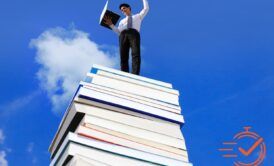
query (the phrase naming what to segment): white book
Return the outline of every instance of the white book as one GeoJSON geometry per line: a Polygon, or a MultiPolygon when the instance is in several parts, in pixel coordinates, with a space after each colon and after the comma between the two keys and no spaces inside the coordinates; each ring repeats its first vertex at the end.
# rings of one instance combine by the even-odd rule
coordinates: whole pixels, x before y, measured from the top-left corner
{"type": "Polygon", "coordinates": [[[179,104],[178,94],[174,94],[166,92],[151,88],[152,87],[147,87],[140,85],[127,82],[123,80],[119,80],[94,74],[89,74],[89,76],[93,78],[90,79],[90,83],[91,83],[107,87],[112,88],[118,90],[136,95],[140,95],[157,100],[168,103],[176,105],[180,105],[179,104]]]}
{"type": "MultiPolygon", "coordinates": [[[[94,108],[103,109],[107,109],[111,111],[114,111],[129,115],[141,118],[140,117],[147,120],[155,121],[156,125],[157,123],[161,124],[161,123],[165,124],[168,129],[170,129],[170,131],[174,129],[174,124],[175,126],[177,125],[173,123],[165,120],[163,120],[143,114],[138,113],[131,111],[126,110],[111,106],[107,106],[104,104],[98,104],[98,102],[92,102],[88,100],[83,99],[79,99],[76,95],[75,98],[73,102],[71,103],[62,119],[62,120],[49,148],[49,150],[51,154],[51,158],[55,157],[56,152],[59,148],[62,141],[65,137],[66,133],[70,131],[74,131],[82,119],[86,113],[90,113],[90,109],[82,109],[82,107],[76,106],[75,107],[75,102],[79,102],[87,104],[92,104],[93,106],[99,106],[94,108]]],[[[155,126],[155,123],[154,125],[151,126],[155,126]]]]}
{"type": "Polygon", "coordinates": [[[108,105],[113,106],[118,108],[127,109],[127,110],[145,114],[152,116],[169,121],[180,124],[184,123],[184,121],[183,116],[178,114],[162,110],[157,108],[149,107],[143,105],[132,101],[115,96],[111,95],[101,92],[83,87],[81,87],[78,92],[77,96],[80,98],[86,99],[91,101],[95,103],[99,103],[101,106],[108,105]]]}
{"type": "Polygon", "coordinates": [[[91,106],[97,107],[108,110],[115,112],[121,113],[137,117],[149,120],[155,121],[161,123],[172,125],[176,124],[177,125],[181,125],[177,123],[174,123],[174,121],[168,121],[170,120],[160,118],[156,116],[153,116],[146,114],[133,111],[130,111],[126,109],[122,108],[115,107],[111,105],[102,104],[98,102],[94,102],[90,100],[86,99],[80,98],[76,96],[74,99],[74,103],[79,103],[91,106]]]}
{"type": "Polygon", "coordinates": [[[124,98],[146,105],[154,107],[179,114],[181,113],[181,109],[180,106],[178,106],[170,104],[149,98],[146,97],[125,92],[99,85],[98,85],[91,83],[81,82],[80,84],[84,86],[82,87],[93,89],[97,89],[95,90],[101,91],[124,98]]]}
{"type": "Polygon", "coordinates": [[[115,136],[139,143],[145,145],[149,146],[162,150],[176,154],[183,156],[187,156],[186,151],[185,149],[181,149],[173,147],[152,141],[136,137],[126,134],[112,130],[98,126],[86,123],[85,123],[81,125],[83,125],[88,128],[97,130],[101,131],[105,131],[104,132],[112,135],[115,136]]]}
{"type": "Polygon", "coordinates": [[[87,114],[84,116],[91,116],[96,117],[115,122],[134,127],[150,131],[168,136],[180,139],[184,139],[179,124],[169,123],[165,123],[153,120],[154,119],[147,119],[142,117],[134,116],[123,113],[97,107],[89,105],[78,103],[76,101],[71,109],[80,110],[85,113],[87,114]]]}
{"type": "MultiPolygon", "coordinates": [[[[57,154],[55,158],[51,161],[50,166],[59,166],[70,165],[69,161],[72,157],[80,155],[90,159],[94,161],[92,162],[98,162],[95,164],[102,163],[100,164],[105,163],[109,165],[118,166],[122,164],[135,166],[148,165],[159,165],[157,164],[151,164],[148,162],[143,161],[125,156],[123,156],[120,154],[113,153],[110,148],[114,146],[110,144],[109,145],[101,143],[95,140],[89,140],[89,142],[83,145],[82,141],[78,142],[79,138],[72,141],[68,141],[70,142],[66,143],[66,147],[62,147],[63,152],[59,154],[57,154]],[[103,149],[100,149],[102,145],[103,149]]],[[[117,151],[115,148],[115,152],[117,151]]],[[[87,162],[84,163],[87,164],[87,162]]],[[[78,165],[81,166],[83,165],[78,165]]]]}
{"type": "Polygon", "coordinates": [[[57,149],[60,147],[62,139],[63,141],[65,137],[65,136],[68,132],[73,130],[72,123],[73,125],[73,121],[77,121],[75,119],[79,119],[78,122],[79,123],[75,125],[78,125],[82,119],[83,118],[77,118],[83,116],[83,113],[81,112],[76,111],[75,109],[71,109],[73,105],[73,103],[71,103],[69,107],[67,109],[64,116],[63,117],[60,124],[59,125],[57,132],[56,132],[54,137],[49,147],[49,151],[51,154],[51,158],[53,158],[55,154],[57,149]]]}
{"type": "Polygon", "coordinates": [[[72,156],[79,154],[85,157],[99,161],[106,161],[112,165],[121,165],[121,163],[128,165],[157,165],[188,166],[192,165],[189,163],[173,159],[167,158],[161,156],[148,153],[128,148],[116,145],[98,141],[86,138],[73,133],[69,133],[65,141],[64,141],[55,158],[51,161],[50,166],[61,165],[66,161],[67,157],[72,156]]]}
{"type": "Polygon", "coordinates": [[[188,162],[187,152],[184,156],[169,152],[150,146],[149,146],[142,144],[123,138],[112,135],[103,131],[97,130],[83,126],[84,125],[78,126],[76,133],[80,135],[106,142],[109,142],[114,144],[123,146],[134,149],[150,153],[159,155],[164,157],[171,158],[183,161],[188,162]]]}
{"type": "Polygon", "coordinates": [[[91,159],[87,157],[85,157],[81,155],[75,154],[73,157],[65,166],[110,166],[110,164],[104,163],[107,161],[103,161],[103,162],[93,159],[91,159]]]}
{"type": "Polygon", "coordinates": [[[172,86],[171,84],[156,80],[141,76],[132,74],[118,70],[117,70],[110,68],[109,68],[95,64],[92,66],[91,73],[97,74],[96,73],[99,71],[105,71],[121,76],[126,77],[131,79],[140,80],[144,82],[150,83],[153,84],[160,86],[166,87],[167,88],[171,88],[172,90],[172,86]]]}
{"type": "Polygon", "coordinates": [[[138,85],[154,89],[165,92],[177,95],[179,95],[179,91],[172,88],[170,88],[156,84],[149,83],[141,80],[134,79],[127,77],[126,77],[109,72],[101,70],[99,70],[95,73],[87,73],[88,78],[89,77],[93,77],[93,75],[98,75],[103,77],[107,77],[113,79],[118,80],[132,84],[138,85]]]}
{"type": "Polygon", "coordinates": [[[186,150],[185,142],[183,139],[179,139],[156,133],[146,130],[141,129],[134,127],[111,121],[95,117],[89,116],[86,115],[83,119],[83,122],[102,127],[111,130],[123,133],[129,135],[139,138],[152,141],[177,148],[181,149],[186,150]]]}

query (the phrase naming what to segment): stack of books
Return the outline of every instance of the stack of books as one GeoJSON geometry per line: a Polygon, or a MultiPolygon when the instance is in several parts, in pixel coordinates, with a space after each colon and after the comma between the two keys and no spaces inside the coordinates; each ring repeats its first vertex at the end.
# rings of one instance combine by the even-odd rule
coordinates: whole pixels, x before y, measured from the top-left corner
{"type": "Polygon", "coordinates": [[[93,65],[85,80],[81,82],[66,112],[51,144],[49,150],[51,154],[51,165],[54,166],[87,166],[96,165],[100,166],[111,165],[117,166],[152,165],[191,166],[189,160],[184,138],[181,131],[184,121],[179,103],[179,92],[173,89],[171,84],[127,73],[97,65],[93,65]]]}

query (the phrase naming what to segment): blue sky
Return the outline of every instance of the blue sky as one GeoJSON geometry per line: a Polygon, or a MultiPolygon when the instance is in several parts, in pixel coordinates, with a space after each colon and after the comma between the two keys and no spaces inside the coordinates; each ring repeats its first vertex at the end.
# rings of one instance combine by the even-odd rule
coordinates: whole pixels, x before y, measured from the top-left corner
{"type": "MultiPolygon", "coordinates": [[[[274,161],[274,36],[274,2],[270,0],[214,0],[204,1],[200,0],[190,1],[175,0],[167,1],[150,1],[150,10],[143,22],[141,31],[142,41],[142,66],[141,75],[171,83],[181,92],[180,101],[186,123],[182,130],[184,134],[189,152],[190,161],[199,166],[209,166],[232,165],[232,160],[222,158],[218,150],[224,141],[228,141],[245,126],[252,126],[251,130],[256,132],[265,139],[267,154],[263,165],[270,166],[274,161]]],[[[57,129],[67,105],[67,100],[76,87],[77,82],[82,79],[93,63],[99,63],[118,68],[118,40],[116,34],[98,25],[98,20],[105,1],[72,0],[44,1],[24,0],[2,0],[0,7],[1,28],[0,33],[0,77],[1,81],[0,110],[0,165],[49,165],[48,147],[57,129]]],[[[132,6],[134,12],[138,12],[142,6],[141,0],[127,0],[132,6]]],[[[117,6],[124,1],[112,0],[109,7],[119,13],[117,6]]]]}

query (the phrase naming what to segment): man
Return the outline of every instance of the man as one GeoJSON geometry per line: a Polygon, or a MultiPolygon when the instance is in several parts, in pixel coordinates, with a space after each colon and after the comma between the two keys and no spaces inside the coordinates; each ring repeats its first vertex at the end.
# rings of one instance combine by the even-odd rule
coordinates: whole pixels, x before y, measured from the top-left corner
{"type": "Polygon", "coordinates": [[[128,63],[129,57],[129,51],[131,47],[132,59],[132,73],[138,75],[140,74],[141,57],[140,56],[140,30],[141,24],[143,19],[146,15],[148,13],[149,7],[147,0],[143,0],[143,8],[140,13],[133,15],[132,14],[130,5],[124,3],[119,6],[119,8],[126,17],[119,22],[118,28],[114,26],[111,20],[111,18],[107,17],[104,18],[105,23],[111,27],[111,29],[119,35],[120,56],[120,60],[121,70],[127,72],[129,72],[129,67],[128,63]]]}

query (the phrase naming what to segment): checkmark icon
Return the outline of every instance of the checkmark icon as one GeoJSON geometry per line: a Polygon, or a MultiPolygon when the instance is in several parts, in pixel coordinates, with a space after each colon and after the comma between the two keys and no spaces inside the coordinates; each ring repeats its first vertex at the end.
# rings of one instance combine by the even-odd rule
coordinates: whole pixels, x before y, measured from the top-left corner
{"type": "Polygon", "coordinates": [[[263,142],[263,138],[261,138],[257,140],[247,151],[240,147],[238,148],[241,153],[246,156],[248,156],[254,151],[257,146],[259,146],[259,144],[263,142]]]}

